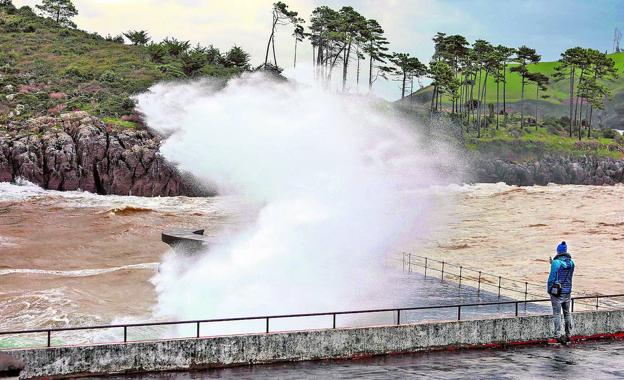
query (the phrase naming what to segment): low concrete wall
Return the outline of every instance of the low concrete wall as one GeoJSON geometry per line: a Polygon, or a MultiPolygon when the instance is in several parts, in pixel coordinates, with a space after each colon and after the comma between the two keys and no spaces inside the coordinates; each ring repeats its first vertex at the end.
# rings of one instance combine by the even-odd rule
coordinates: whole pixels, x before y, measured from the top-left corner
{"type": "MultiPolygon", "coordinates": [[[[500,344],[544,341],[551,337],[552,325],[550,316],[526,316],[522,317],[412,324],[397,326],[386,326],[243,335],[220,337],[183,339],[88,346],[59,347],[44,349],[29,349],[6,351],[10,354],[23,360],[27,365],[20,378],[59,377],[71,375],[103,374],[198,369],[203,368],[294,361],[349,358],[394,353],[404,353],[452,347],[486,346],[492,344],[500,344]]],[[[611,311],[579,312],[574,314],[575,336],[592,336],[624,332],[624,310],[611,311]]]]}

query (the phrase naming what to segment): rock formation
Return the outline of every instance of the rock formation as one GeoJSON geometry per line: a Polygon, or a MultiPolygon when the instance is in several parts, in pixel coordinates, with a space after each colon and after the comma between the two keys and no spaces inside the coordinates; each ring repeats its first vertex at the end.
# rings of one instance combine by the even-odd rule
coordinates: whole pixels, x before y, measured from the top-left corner
{"type": "Polygon", "coordinates": [[[545,185],[549,183],[587,185],[612,185],[618,183],[624,183],[624,160],[617,160],[610,158],[603,158],[591,156],[572,156],[566,157],[548,155],[535,160],[518,162],[496,158],[477,158],[472,160],[467,177],[470,182],[504,182],[510,185],[528,186],[533,185],[545,185]]]}
{"type": "Polygon", "coordinates": [[[183,176],[159,154],[160,138],[147,130],[141,129],[123,128],[105,124],[100,120],[84,112],[74,112],[55,117],[45,116],[30,120],[24,123],[15,123],[0,127],[0,182],[14,181],[21,177],[46,189],[59,190],[81,190],[102,194],[149,196],[197,195],[195,189],[189,180],[183,176]]]}

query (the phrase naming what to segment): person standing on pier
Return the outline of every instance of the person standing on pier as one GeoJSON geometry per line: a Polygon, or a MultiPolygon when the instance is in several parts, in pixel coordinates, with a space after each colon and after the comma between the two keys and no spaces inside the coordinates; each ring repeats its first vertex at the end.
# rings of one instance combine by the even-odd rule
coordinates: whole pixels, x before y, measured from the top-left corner
{"type": "Polygon", "coordinates": [[[570,309],[572,285],[572,281],[575,265],[570,255],[567,250],[567,243],[564,241],[557,246],[555,257],[551,260],[551,268],[548,280],[548,292],[550,295],[553,312],[553,318],[555,333],[555,337],[559,343],[565,344],[570,342],[570,335],[572,327],[572,318],[570,309]],[[561,314],[563,310],[565,325],[565,335],[561,335],[561,314]]]}

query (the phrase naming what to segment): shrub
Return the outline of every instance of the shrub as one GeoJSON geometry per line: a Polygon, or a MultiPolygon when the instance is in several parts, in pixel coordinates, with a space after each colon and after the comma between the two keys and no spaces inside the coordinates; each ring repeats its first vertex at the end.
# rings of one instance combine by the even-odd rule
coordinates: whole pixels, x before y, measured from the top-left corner
{"type": "Polygon", "coordinates": [[[36,32],[36,27],[32,24],[28,24],[21,30],[25,33],[32,33],[36,32]]]}
{"type": "Polygon", "coordinates": [[[118,117],[125,114],[131,113],[134,109],[136,105],[135,101],[126,94],[120,95],[112,95],[108,96],[99,104],[98,109],[98,113],[103,116],[106,115],[112,115],[118,117]]]}
{"type": "Polygon", "coordinates": [[[197,49],[192,50],[184,53],[181,58],[182,60],[182,69],[187,76],[192,76],[199,72],[202,68],[207,62],[207,56],[203,50],[197,49]]]}
{"type": "Polygon", "coordinates": [[[124,43],[124,39],[123,35],[118,35],[114,37],[112,37],[109,33],[105,39],[110,42],[114,42],[116,43],[123,44],[124,43]]]}
{"type": "Polygon", "coordinates": [[[117,75],[114,71],[110,70],[105,70],[101,75],[99,79],[100,79],[100,81],[108,83],[113,83],[117,81],[119,79],[117,75]]]}
{"type": "Polygon", "coordinates": [[[163,63],[164,57],[167,55],[168,51],[166,47],[161,43],[151,43],[147,45],[147,51],[152,61],[156,63],[163,63]]]}
{"type": "Polygon", "coordinates": [[[168,53],[172,56],[177,57],[181,54],[187,51],[190,47],[190,41],[180,41],[175,38],[171,37],[172,38],[165,38],[162,43],[168,53]]]}
{"type": "Polygon", "coordinates": [[[186,74],[178,67],[174,65],[168,64],[164,64],[166,65],[162,65],[158,66],[158,69],[163,73],[173,78],[185,78],[186,74]]]}
{"type": "Polygon", "coordinates": [[[17,33],[22,31],[24,27],[22,21],[20,20],[11,20],[4,25],[4,31],[8,33],[17,33]]]}
{"type": "Polygon", "coordinates": [[[73,65],[71,65],[65,69],[64,74],[67,77],[79,78],[83,78],[83,75],[80,69],[77,67],[73,65]]]}
{"type": "Polygon", "coordinates": [[[615,139],[616,136],[619,136],[619,133],[616,131],[612,129],[606,129],[602,130],[602,135],[604,138],[615,139]]]}

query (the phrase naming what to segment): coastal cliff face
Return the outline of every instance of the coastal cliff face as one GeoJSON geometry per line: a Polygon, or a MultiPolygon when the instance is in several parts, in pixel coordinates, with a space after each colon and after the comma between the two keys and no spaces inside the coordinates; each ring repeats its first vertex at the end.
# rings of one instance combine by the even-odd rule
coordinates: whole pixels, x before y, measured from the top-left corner
{"type": "Polygon", "coordinates": [[[72,112],[56,117],[41,117],[24,122],[0,126],[0,182],[8,182],[23,178],[44,188],[54,190],[81,190],[102,194],[153,196],[197,195],[191,183],[158,153],[160,142],[159,137],[143,129],[121,128],[106,124],[84,112],[72,112]]]}
{"type": "Polygon", "coordinates": [[[477,158],[473,160],[468,171],[467,179],[471,182],[483,182],[488,183],[503,182],[509,185],[529,186],[534,185],[545,185],[549,183],[584,185],[613,185],[617,183],[624,183],[624,160],[616,160],[612,158],[585,156],[574,157],[552,156],[547,156],[534,160],[530,160],[518,162],[496,158],[477,158]]]}

